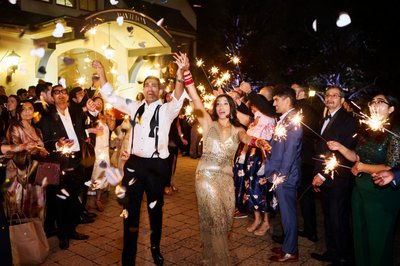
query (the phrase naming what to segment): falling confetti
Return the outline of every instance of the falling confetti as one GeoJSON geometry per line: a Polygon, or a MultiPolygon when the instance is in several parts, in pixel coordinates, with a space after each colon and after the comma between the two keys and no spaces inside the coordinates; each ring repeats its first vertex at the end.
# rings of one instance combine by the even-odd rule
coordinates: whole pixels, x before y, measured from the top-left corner
{"type": "Polygon", "coordinates": [[[118,16],[116,20],[117,24],[120,26],[122,26],[124,22],[124,18],[122,16],[118,16]]]}
{"type": "Polygon", "coordinates": [[[52,37],[59,38],[63,37],[63,35],[65,31],[64,26],[60,23],[58,23],[57,22],[56,27],[52,34],[54,36],[52,37]]]}
{"type": "Polygon", "coordinates": [[[40,48],[32,49],[30,53],[33,57],[34,56],[41,58],[43,57],[45,53],[45,49],[42,47],[38,47],[40,48]]]}
{"type": "Polygon", "coordinates": [[[149,204],[149,208],[152,209],[154,208],[157,203],[157,199],[156,201],[154,201],[149,204]]]}
{"type": "Polygon", "coordinates": [[[127,219],[128,217],[128,211],[125,209],[123,209],[120,215],[120,217],[123,217],[121,218],[127,219]]]}

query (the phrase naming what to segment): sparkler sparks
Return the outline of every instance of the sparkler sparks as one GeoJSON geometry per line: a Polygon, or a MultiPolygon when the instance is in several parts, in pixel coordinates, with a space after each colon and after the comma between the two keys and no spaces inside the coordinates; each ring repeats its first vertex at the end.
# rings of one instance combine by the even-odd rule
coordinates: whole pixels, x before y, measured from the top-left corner
{"type": "Polygon", "coordinates": [[[231,62],[236,65],[237,65],[241,62],[239,57],[235,55],[236,56],[231,57],[230,62],[231,62]]]}
{"type": "Polygon", "coordinates": [[[275,190],[278,186],[279,185],[285,181],[286,180],[285,178],[286,176],[274,173],[272,177],[272,186],[269,191],[271,192],[271,191],[275,190]]]}
{"type": "Polygon", "coordinates": [[[360,113],[361,118],[358,122],[366,124],[372,131],[385,131],[391,134],[396,138],[400,138],[400,135],[397,134],[386,128],[386,126],[390,125],[389,121],[388,123],[388,118],[385,118],[381,115],[380,115],[376,109],[371,109],[371,115],[369,116],[361,112],[360,113]]]}
{"type": "Polygon", "coordinates": [[[212,66],[210,70],[209,71],[211,74],[215,76],[216,75],[219,73],[219,68],[216,66],[212,66]]]}
{"type": "Polygon", "coordinates": [[[286,139],[287,137],[287,132],[286,128],[284,124],[279,124],[279,123],[275,126],[274,130],[273,137],[275,141],[279,141],[279,142],[286,139]]]}
{"type": "Polygon", "coordinates": [[[204,65],[204,61],[201,59],[196,59],[196,63],[197,67],[202,67],[204,65]]]}

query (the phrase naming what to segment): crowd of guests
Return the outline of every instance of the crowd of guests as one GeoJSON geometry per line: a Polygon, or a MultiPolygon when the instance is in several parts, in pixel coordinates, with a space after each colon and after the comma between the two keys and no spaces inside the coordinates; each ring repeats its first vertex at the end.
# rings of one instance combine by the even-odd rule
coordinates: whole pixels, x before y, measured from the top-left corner
{"type": "MultiPolygon", "coordinates": [[[[375,131],[359,123],[361,108],[354,105],[344,109],[345,95],[341,87],[333,86],[326,88],[322,108],[316,108],[311,99],[307,98],[307,88],[299,84],[270,86],[263,87],[258,93],[247,81],[228,93],[217,92],[212,110],[206,110],[196,89],[190,70],[189,60],[185,54],[174,54],[175,62],[178,68],[174,92],[163,93],[159,78],[148,76],[143,83],[143,94],[138,94],[136,102],[117,96],[107,80],[102,64],[95,60],[93,66],[97,72],[92,78],[92,88],[75,87],[70,91],[60,85],[41,81],[35,86],[18,90],[17,95],[5,95],[4,88],[0,86],[0,129],[2,160],[1,176],[4,207],[0,221],[5,224],[15,213],[42,218],[47,236],[57,234],[60,249],[68,249],[70,239],[82,240],[90,237],[75,230],[79,223],[93,223],[97,214],[88,211],[87,194],[95,195],[95,208],[100,212],[104,211],[101,194],[109,189],[105,172],[111,165],[124,173],[120,185],[120,201],[124,209],[124,245],[122,256],[122,265],[135,265],[142,194],[146,193],[151,231],[151,251],[155,265],[162,265],[164,260],[160,250],[163,197],[177,190],[173,179],[180,147],[185,146],[188,154],[190,149],[192,158],[200,158],[196,171],[195,182],[199,213],[204,265],[231,265],[227,236],[234,218],[243,218],[251,214],[254,218],[245,230],[258,236],[264,236],[271,229],[270,214],[280,212],[283,235],[273,235],[272,240],[282,245],[272,248],[271,261],[283,263],[298,261],[298,237],[304,237],[314,242],[318,241],[315,199],[316,193],[320,194],[323,212],[326,250],[323,254],[311,253],[312,258],[338,265],[393,265],[393,238],[398,208],[399,193],[400,131],[398,118],[399,100],[385,92],[376,92],[362,107],[364,112],[387,121],[386,130],[375,131]],[[190,131],[179,114],[186,98],[191,99],[197,118],[190,131]],[[39,165],[59,165],[59,177],[56,182],[39,176],[39,165]],[[340,163],[334,171],[326,171],[323,159],[334,154],[340,163]],[[131,118],[119,117],[104,104],[108,103],[131,118]],[[303,230],[299,229],[297,210],[298,202],[303,216],[303,230]],[[295,122],[298,115],[303,117],[302,123],[295,122]]],[[[6,261],[9,251],[1,247],[0,256],[6,261]]]]}

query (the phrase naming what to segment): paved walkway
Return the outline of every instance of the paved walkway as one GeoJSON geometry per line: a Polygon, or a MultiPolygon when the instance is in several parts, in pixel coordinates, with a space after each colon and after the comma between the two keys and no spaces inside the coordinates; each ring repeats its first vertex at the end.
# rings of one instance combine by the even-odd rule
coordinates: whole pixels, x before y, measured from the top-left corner
{"type": "MultiPolygon", "coordinates": [[[[179,157],[175,182],[179,191],[170,196],[165,196],[163,234],[161,245],[161,250],[165,260],[165,265],[200,265],[201,257],[201,247],[199,233],[198,216],[194,186],[194,172],[198,161],[187,157],[179,157]]],[[[79,232],[89,234],[90,238],[86,241],[71,240],[69,250],[59,250],[58,245],[58,240],[55,236],[49,239],[51,249],[49,257],[43,265],[120,265],[120,260],[122,248],[122,220],[119,216],[122,208],[117,204],[113,190],[108,196],[104,194],[105,211],[98,216],[93,224],[81,225],[77,228],[79,232]]],[[[273,255],[270,249],[277,245],[272,242],[270,235],[256,236],[246,231],[244,227],[251,222],[251,218],[235,219],[230,239],[230,249],[233,265],[253,266],[260,265],[276,265],[280,263],[270,263],[268,258],[273,255]]],[[[153,265],[150,249],[149,230],[149,223],[147,210],[143,204],[142,208],[137,261],[137,265],[153,265]]],[[[325,265],[310,258],[310,253],[316,251],[321,253],[324,249],[324,241],[322,237],[323,230],[319,227],[320,241],[315,244],[303,238],[299,238],[299,248],[300,258],[298,263],[293,263],[290,265],[325,265]]],[[[278,214],[271,222],[276,231],[281,231],[278,214]]],[[[320,214],[318,224],[322,226],[322,218],[320,214]]],[[[92,207],[95,202],[89,201],[92,207]]]]}

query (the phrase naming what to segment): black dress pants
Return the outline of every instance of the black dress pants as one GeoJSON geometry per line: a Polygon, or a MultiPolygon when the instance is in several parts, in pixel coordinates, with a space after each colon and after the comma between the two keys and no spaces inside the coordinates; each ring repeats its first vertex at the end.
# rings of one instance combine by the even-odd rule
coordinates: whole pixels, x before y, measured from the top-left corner
{"type": "Polygon", "coordinates": [[[151,233],[151,246],[159,249],[162,230],[162,214],[164,185],[169,173],[168,163],[167,159],[151,158],[142,158],[131,155],[124,167],[124,176],[121,184],[126,188],[124,208],[128,213],[128,217],[124,219],[124,243],[122,255],[122,265],[135,265],[135,261],[137,250],[137,242],[139,230],[140,214],[141,205],[144,191],[146,192],[147,202],[147,207],[149,216],[151,233]]]}

